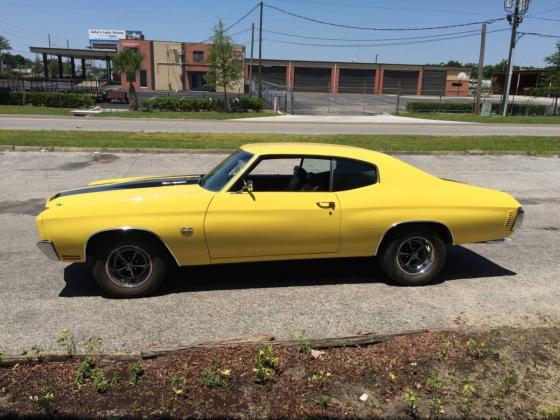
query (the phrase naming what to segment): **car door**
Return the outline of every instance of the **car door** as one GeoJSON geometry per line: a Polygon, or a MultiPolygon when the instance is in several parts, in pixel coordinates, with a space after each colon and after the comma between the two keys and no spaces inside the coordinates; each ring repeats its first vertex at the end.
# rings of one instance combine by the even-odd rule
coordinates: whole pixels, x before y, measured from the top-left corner
{"type": "MultiPolygon", "coordinates": [[[[330,182],[317,187],[306,184],[307,178],[302,180],[296,190],[291,189],[289,185],[295,175],[295,168],[305,164],[309,167],[312,162],[309,157],[307,162],[301,157],[276,157],[261,159],[256,165],[240,178],[239,182],[227,191],[223,191],[216,194],[209,206],[205,221],[205,233],[211,259],[263,257],[333,253],[338,251],[340,239],[340,210],[337,197],[330,189],[330,182]],[[243,180],[254,182],[254,190],[250,192],[242,189],[243,180]]],[[[327,165],[326,177],[330,178],[330,159],[314,162],[323,168],[327,165]]],[[[326,171],[321,171],[322,178],[326,171]]]]}

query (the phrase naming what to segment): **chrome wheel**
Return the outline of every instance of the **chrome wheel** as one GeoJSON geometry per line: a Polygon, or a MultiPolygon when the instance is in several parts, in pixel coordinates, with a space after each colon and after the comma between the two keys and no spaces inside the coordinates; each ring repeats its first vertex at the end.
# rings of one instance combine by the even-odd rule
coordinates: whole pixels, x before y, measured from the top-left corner
{"type": "Polygon", "coordinates": [[[106,273],[111,280],[117,285],[121,287],[137,287],[144,283],[149,278],[152,271],[152,260],[149,254],[140,247],[132,245],[125,245],[114,249],[109,255],[106,261],[105,267],[106,273]]]}
{"type": "Polygon", "coordinates": [[[435,253],[433,244],[426,238],[418,236],[414,236],[406,239],[398,246],[396,258],[398,268],[408,275],[420,275],[428,271],[433,266],[435,258],[435,253]]]}

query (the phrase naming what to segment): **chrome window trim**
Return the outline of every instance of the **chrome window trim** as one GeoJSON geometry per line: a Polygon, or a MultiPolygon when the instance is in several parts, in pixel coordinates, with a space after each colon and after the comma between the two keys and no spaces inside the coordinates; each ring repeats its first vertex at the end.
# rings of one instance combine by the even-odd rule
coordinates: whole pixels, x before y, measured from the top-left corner
{"type": "Polygon", "coordinates": [[[123,227],[112,228],[99,230],[90,235],[86,241],[84,245],[84,261],[87,256],[86,252],[88,243],[95,235],[106,232],[119,231],[123,232],[136,230],[137,231],[142,231],[154,235],[165,247],[176,262],[177,266],[181,266],[177,258],[165,241],[156,233],[148,229],[129,226],[121,226],[123,227]]]}
{"type": "Polygon", "coordinates": [[[376,247],[375,254],[373,255],[377,256],[378,254],[379,248],[383,240],[388,232],[395,227],[402,225],[414,223],[427,223],[438,224],[444,226],[449,231],[451,238],[451,245],[455,245],[455,242],[452,230],[444,223],[432,220],[411,220],[407,221],[396,222],[389,226],[383,233],[376,247]]]}

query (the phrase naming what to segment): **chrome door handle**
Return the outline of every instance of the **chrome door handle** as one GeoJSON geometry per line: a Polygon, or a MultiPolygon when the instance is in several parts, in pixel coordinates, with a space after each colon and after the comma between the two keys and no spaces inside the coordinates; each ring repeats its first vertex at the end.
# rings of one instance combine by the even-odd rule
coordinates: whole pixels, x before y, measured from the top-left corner
{"type": "Polygon", "coordinates": [[[321,208],[326,209],[332,209],[334,210],[336,206],[335,207],[335,202],[319,202],[315,203],[321,208]]]}

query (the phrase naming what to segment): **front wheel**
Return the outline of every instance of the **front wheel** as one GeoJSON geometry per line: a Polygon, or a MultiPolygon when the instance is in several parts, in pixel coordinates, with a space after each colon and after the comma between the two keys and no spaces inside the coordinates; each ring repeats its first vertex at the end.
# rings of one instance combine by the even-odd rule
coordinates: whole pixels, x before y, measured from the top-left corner
{"type": "Polygon", "coordinates": [[[378,256],[379,263],[383,271],[397,284],[407,286],[415,286],[424,285],[433,281],[444,266],[446,254],[446,245],[438,234],[430,228],[415,230],[398,231],[390,236],[378,256]]]}
{"type": "Polygon", "coordinates": [[[158,245],[149,240],[131,238],[127,239],[123,238],[114,242],[110,245],[104,247],[95,257],[93,268],[93,276],[104,292],[113,297],[122,298],[135,298],[148,295],[156,290],[164,280],[168,267],[167,256],[158,245]]]}

